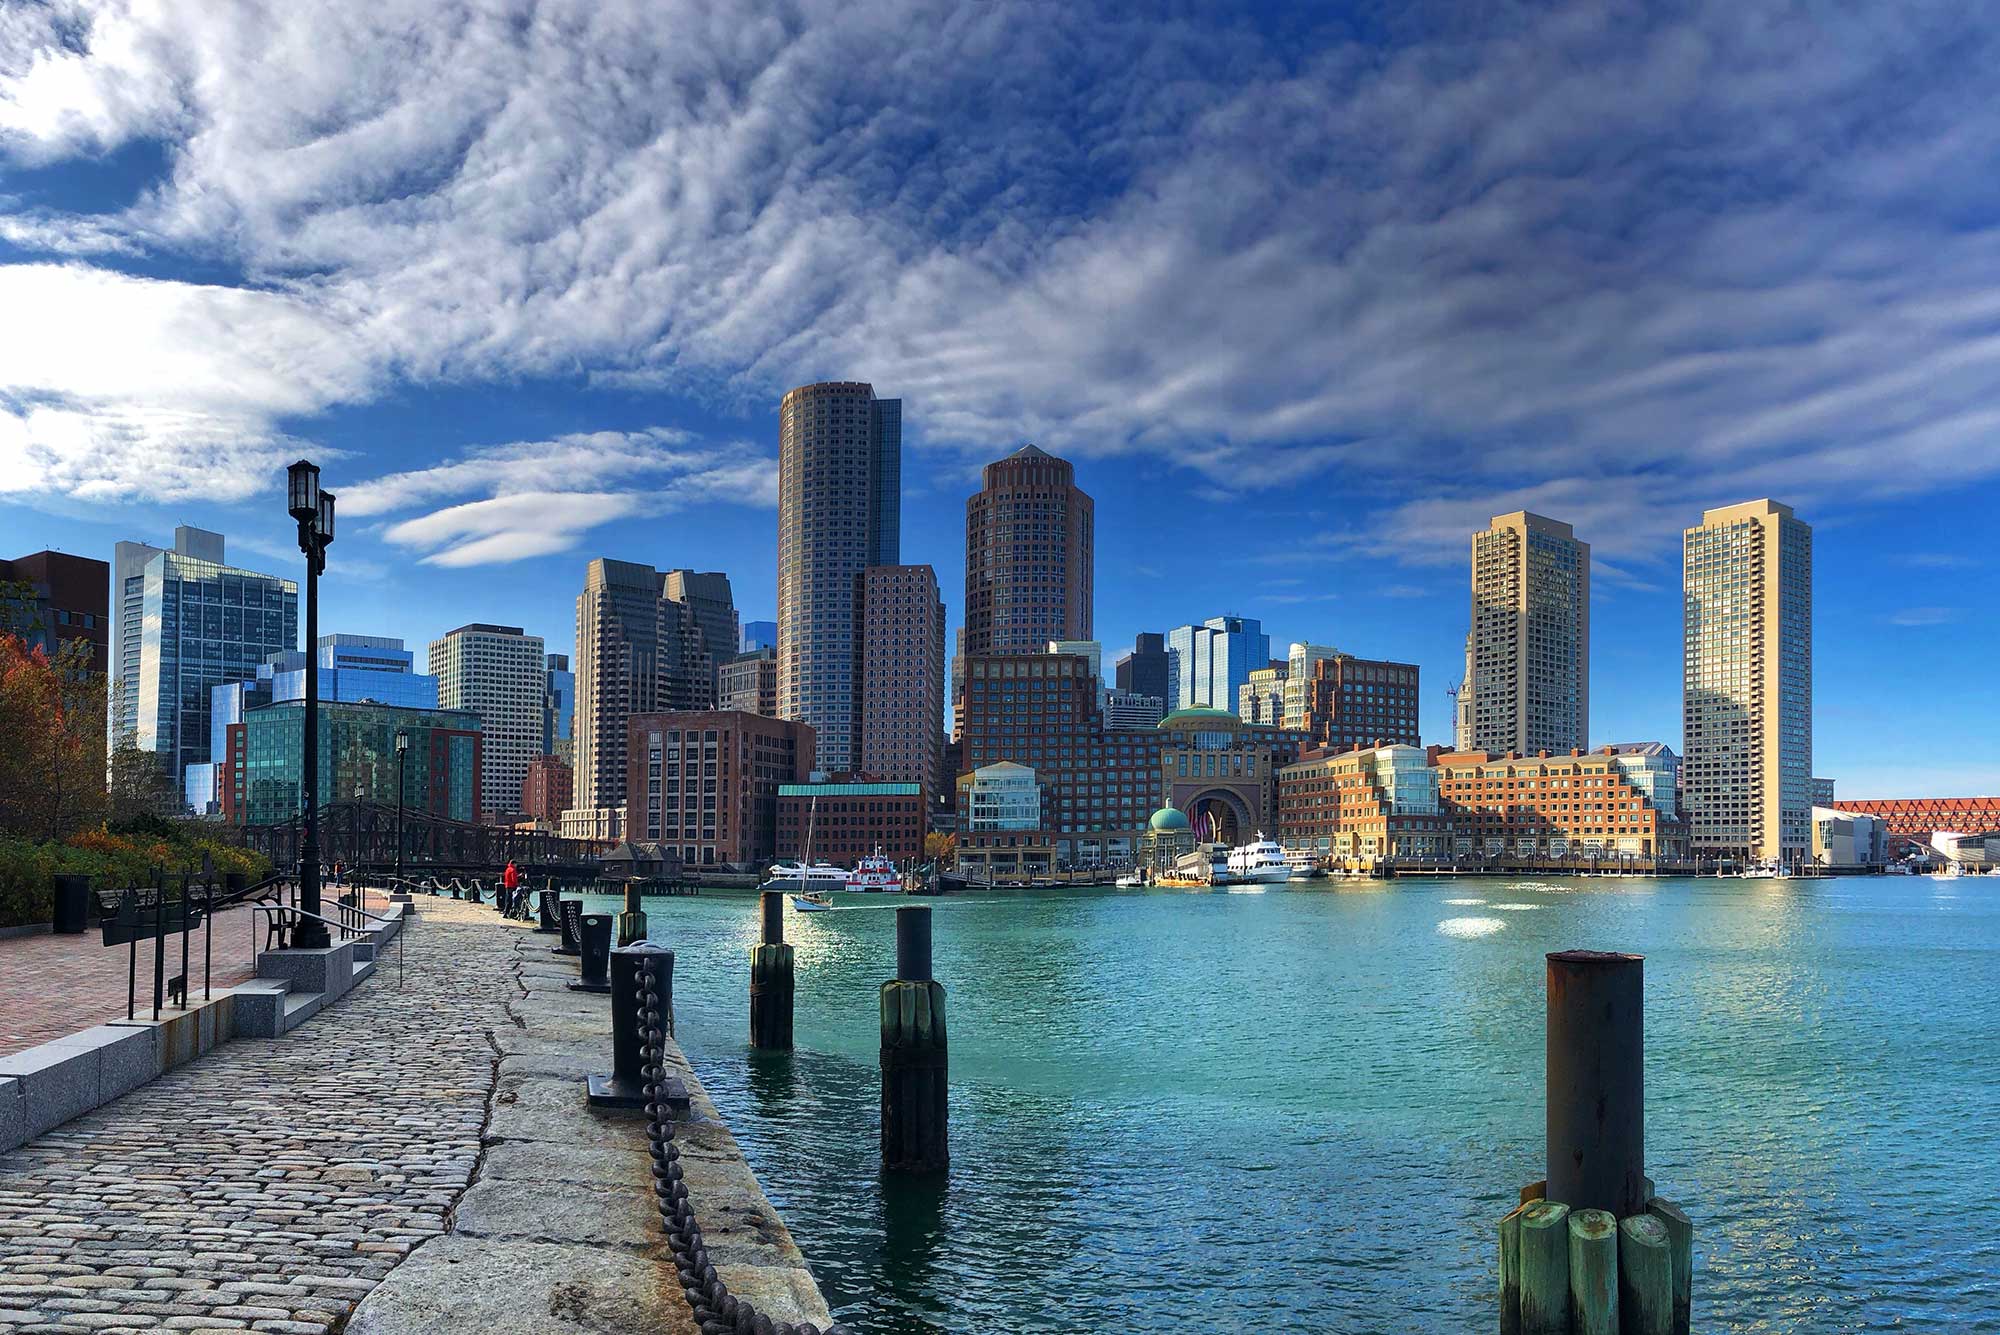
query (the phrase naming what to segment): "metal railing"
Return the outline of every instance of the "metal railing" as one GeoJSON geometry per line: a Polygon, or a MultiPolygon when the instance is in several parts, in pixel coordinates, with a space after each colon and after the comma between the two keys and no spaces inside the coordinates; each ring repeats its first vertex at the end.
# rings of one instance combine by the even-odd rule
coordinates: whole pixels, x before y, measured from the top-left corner
{"type": "MultiPolygon", "coordinates": [[[[333,918],[311,913],[287,904],[251,905],[250,942],[252,958],[256,957],[256,913],[268,914],[266,949],[285,949],[299,920],[311,919],[339,931],[344,941],[372,935],[372,929],[357,924],[349,919],[348,914],[353,913],[382,922],[391,921],[350,904],[340,904],[341,917],[333,918]]],[[[398,949],[398,988],[403,988],[405,979],[404,948],[405,931],[399,928],[396,934],[398,949]]]]}

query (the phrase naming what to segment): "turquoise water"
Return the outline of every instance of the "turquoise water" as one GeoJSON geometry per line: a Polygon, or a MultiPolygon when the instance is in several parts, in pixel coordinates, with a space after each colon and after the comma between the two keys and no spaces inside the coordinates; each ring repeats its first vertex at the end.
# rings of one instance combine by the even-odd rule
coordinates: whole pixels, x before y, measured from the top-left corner
{"type": "Polygon", "coordinates": [[[1396,881],[1241,894],[1084,890],[933,900],[937,971],[950,993],[953,1170],[942,1191],[882,1180],[878,1172],[877,987],[892,971],[894,901],[856,895],[835,913],[787,916],[797,955],[797,1052],[778,1056],[747,1050],[746,950],[757,928],[751,895],[648,901],[652,937],[675,948],[679,1037],[841,1316],[870,1332],[1023,1332],[1144,1329],[1462,1332],[1494,1328],[1495,1223],[1541,1169],[1543,953],[1575,946],[1646,954],[1649,1173],[1696,1221],[1696,1328],[1745,1332],[2000,1331],[2000,881],[1877,878],[1806,881],[1396,881]]]}

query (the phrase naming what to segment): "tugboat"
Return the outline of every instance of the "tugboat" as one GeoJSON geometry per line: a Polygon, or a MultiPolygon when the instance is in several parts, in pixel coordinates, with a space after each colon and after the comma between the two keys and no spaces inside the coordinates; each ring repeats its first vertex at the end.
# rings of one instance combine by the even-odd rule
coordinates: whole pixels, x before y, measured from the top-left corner
{"type": "Polygon", "coordinates": [[[845,888],[850,891],[868,893],[904,893],[904,880],[894,861],[884,856],[878,846],[874,854],[860,859],[854,870],[846,879],[845,888]]]}

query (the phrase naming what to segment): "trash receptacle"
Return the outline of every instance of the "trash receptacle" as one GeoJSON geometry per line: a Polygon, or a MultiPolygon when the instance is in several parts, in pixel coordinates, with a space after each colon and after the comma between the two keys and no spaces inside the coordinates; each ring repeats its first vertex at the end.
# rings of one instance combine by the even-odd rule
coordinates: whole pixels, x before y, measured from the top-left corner
{"type": "Polygon", "coordinates": [[[83,934],[86,929],[90,878],[83,875],[65,874],[54,877],[53,898],[53,931],[57,934],[83,934]]]}

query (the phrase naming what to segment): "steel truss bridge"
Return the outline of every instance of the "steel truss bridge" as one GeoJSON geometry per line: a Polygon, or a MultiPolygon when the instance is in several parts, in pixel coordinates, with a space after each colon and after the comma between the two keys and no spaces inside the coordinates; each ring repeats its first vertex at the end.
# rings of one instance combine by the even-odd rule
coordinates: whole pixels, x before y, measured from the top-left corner
{"type": "MultiPolygon", "coordinates": [[[[511,861],[525,871],[574,876],[597,875],[602,847],[593,841],[569,839],[548,831],[525,831],[453,820],[407,807],[402,812],[403,866],[412,875],[433,871],[497,871],[511,861]]],[[[320,861],[358,869],[388,871],[397,863],[397,807],[376,802],[340,802],[323,805],[319,814],[320,861]]],[[[244,845],[270,858],[275,867],[296,866],[304,823],[298,818],[282,823],[244,827],[244,845]]]]}

